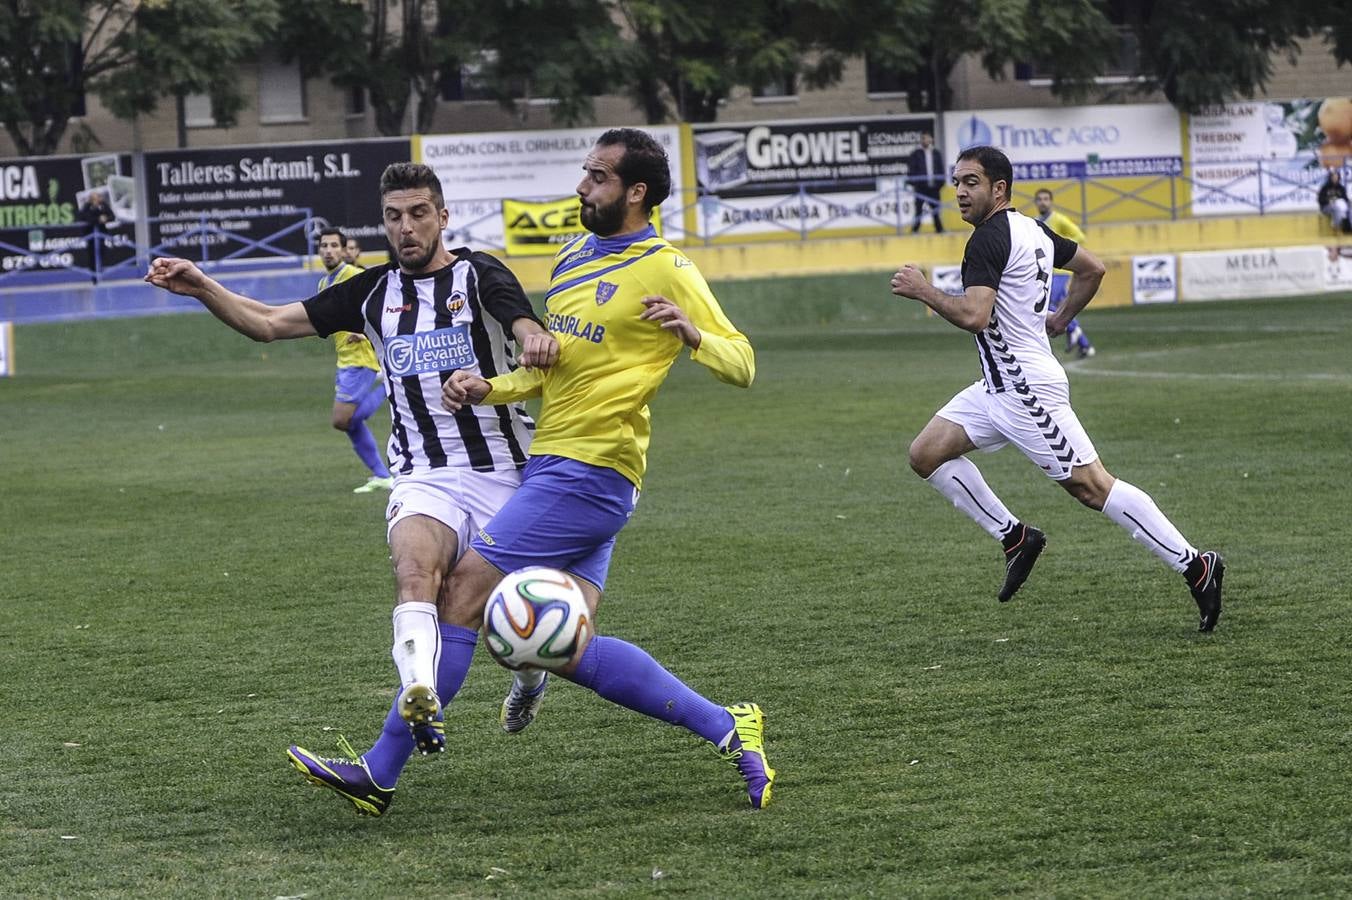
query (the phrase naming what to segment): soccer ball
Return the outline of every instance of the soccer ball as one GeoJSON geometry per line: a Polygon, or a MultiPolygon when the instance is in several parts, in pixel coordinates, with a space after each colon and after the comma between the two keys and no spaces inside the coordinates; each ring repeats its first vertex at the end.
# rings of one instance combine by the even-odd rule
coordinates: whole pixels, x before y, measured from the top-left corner
{"type": "Polygon", "coordinates": [[[485,640],[490,653],[497,662],[510,669],[555,667],[569,660],[588,634],[590,626],[590,614],[581,588],[573,577],[561,571],[543,567],[530,567],[512,573],[503,578],[491,594],[484,610],[485,640]]]}

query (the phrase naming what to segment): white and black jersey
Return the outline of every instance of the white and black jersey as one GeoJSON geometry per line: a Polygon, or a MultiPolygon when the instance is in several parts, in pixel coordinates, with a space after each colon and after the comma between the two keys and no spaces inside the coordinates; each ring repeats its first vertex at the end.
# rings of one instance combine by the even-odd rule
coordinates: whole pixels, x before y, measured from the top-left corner
{"type": "Polygon", "coordinates": [[[976,227],[966,246],[961,271],[963,287],[984,286],[996,290],[996,298],[989,323],[975,337],[987,391],[999,394],[1021,384],[1065,383],[1066,373],[1052,351],[1045,328],[1053,268],[1063,267],[1077,251],[1077,244],[1054,233],[1042,223],[1010,208],[997,212],[976,227]]]}
{"type": "Polygon", "coordinates": [[[399,474],[458,465],[483,472],[523,468],[534,424],[521,405],[466,406],[453,415],[441,406],[442,385],[456,369],[465,369],[488,379],[516,368],[511,323],[523,317],[539,321],[518,280],[501,262],[484,253],[458,247],[454,263],[427,275],[410,276],[391,264],[364,271],[304,301],[304,307],[319,336],[326,337],[336,331],[363,332],[372,343],[383,370],[393,420],[388,452],[390,468],[399,474]]]}

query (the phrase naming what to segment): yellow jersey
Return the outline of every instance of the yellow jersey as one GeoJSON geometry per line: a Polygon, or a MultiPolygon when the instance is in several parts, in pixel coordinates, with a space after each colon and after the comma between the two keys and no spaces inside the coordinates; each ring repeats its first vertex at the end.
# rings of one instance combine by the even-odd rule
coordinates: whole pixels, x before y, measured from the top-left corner
{"type": "Polygon", "coordinates": [[[1075,223],[1072,219],[1058,210],[1052,210],[1046,217],[1038,216],[1039,220],[1043,221],[1053,232],[1060,236],[1074,241],[1078,244],[1083,243],[1086,238],[1085,234],[1075,223]]]}
{"type": "MultiPolygon", "coordinates": [[[[370,341],[363,335],[354,332],[336,331],[332,335],[337,354],[337,368],[362,367],[380,371],[380,367],[370,341]],[[349,340],[352,336],[360,339],[355,341],[349,340]]],[[[344,262],[320,278],[318,287],[321,292],[332,285],[342,282],[360,273],[362,269],[344,262]]]]}
{"type": "Polygon", "coordinates": [[[586,235],[565,245],[556,256],[546,297],[545,325],[561,345],[558,360],[549,370],[522,368],[490,379],[489,403],[511,403],[537,396],[543,400],[529,454],[561,456],[619,471],[638,488],[644,474],[650,435],[649,403],[685,345],[678,336],[641,317],[643,297],[661,295],[678,305],[701,334],[701,343],[690,357],[708,368],[720,381],[748,388],[755,376],[754,352],[749,340],[733,326],[692,261],[649,228],[636,234],[608,238],[586,235]]]}

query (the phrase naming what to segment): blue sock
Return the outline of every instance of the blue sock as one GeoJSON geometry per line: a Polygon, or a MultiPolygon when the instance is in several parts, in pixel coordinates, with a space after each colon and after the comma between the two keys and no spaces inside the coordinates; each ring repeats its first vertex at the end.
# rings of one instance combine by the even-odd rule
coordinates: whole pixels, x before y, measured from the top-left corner
{"type": "Polygon", "coordinates": [[[363,422],[376,412],[385,400],[385,395],[382,387],[378,381],[359,401],[353,415],[353,420],[363,422]]]}
{"type": "Polygon", "coordinates": [[[377,477],[389,477],[390,473],[381,456],[373,436],[364,421],[359,421],[354,417],[346,432],[358,456],[371,472],[377,477]]]}
{"type": "Polygon", "coordinates": [[[388,789],[394,787],[403,769],[416,747],[411,731],[398,712],[397,705],[400,690],[396,690],[395,701],[387,715],[381,734],[372,748],[362,756],[373,779],[379,787],[388,789]]]}
{"type": "Polygon", "coordinates": [[[639,647],[614,637],[596,636],[591,641],[570,680],[619,705],[669,723],[682,726],[717,745],[734,729],[734,722],[730,712],[696,693],[639,647]]]}
{"type": "MultiPolygon", "coordinates": [[[[387,716],[380,736],[373,747],[362,756],[373,779],[382,788],[393,788],[416,747],[411,731],[397,710],[398,694],[397,690],[395,702],[387,716]]],[[[471,662],[478,635],[477,631],[439,622],[439,628],[442,638],[442,649],[436,672],[436,690],[444,709],[461,687],[471,662]]]]}
{"type": "Polygon", "coordinates": [[[478,631],[442,622],[438,625],[442,643],[442,648],[435,673],[437,694],[444,708],[448,705],[461,688],[470,666],[478,639],[478,631]]]}

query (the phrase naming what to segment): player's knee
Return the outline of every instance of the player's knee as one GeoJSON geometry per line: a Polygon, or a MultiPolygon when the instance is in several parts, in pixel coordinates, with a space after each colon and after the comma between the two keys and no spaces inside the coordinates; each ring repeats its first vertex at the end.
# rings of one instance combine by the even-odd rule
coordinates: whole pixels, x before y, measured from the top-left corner
{"type": "Polygon", "coordinates": [[[350,413],[339,414],[335,413],[332,418],[331,423],[333,428],[339,431],[346,432],[350,429],[352,421],[352,417],[350,413]]]}
{"type": "Polygon", "coordinates": [[[481,625],[483,612],[488,596],[502,576],[496,568],[471,551],[464,556],[444,581],[438,596],[438,607],[440,618],[444,621],[458,626],[477,629],[481,625]]]}
{"type": "Polygon", "coordinates": [[[939,463],[934,457],[933,453],[918,438],[912,441],[908,449],[908,462],[912,471],[922,479],[928,479],[938,467],[939,463]]]}
{"type": "Polygon", "coordinates": [[[402,556],[395,559],[393,565],[398,592],[401,599],[420,599],[425,600],[437,592],[444,578],[444,570],[438,565],[432,564],[413,556],[402,556]]]}

